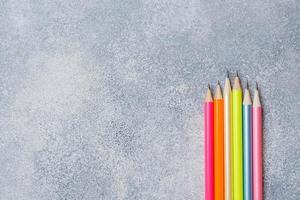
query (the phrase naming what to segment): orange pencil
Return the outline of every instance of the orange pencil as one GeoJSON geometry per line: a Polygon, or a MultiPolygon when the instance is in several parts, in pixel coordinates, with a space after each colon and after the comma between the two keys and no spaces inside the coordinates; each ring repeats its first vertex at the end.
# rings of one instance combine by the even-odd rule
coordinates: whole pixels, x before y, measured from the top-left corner
{"type": "Polygon", "coordinates": [[[215,186],[215,190],[214,192],[215,196],[215,200],[224,200],[224,103],[222,95],[221,88],[219,82],[218,83],[216,90],[214,100],[214,158],[215,186]]]}

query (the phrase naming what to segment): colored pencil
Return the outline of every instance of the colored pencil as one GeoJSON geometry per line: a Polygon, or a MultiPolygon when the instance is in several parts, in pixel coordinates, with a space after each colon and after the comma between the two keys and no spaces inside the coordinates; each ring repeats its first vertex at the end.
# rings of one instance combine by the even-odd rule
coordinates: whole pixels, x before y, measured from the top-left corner
{"type": "Polygon", "coordinates": [[[247,87],[244,92],[243,107],[243,178],[244,200],[252,200],[252,104],[250,94],[248,87],[248,81],[247,83],[247,87]]]}
{"type": "Polygon", "coordinates": [[[225,81],[224,92],[223,91],[224,97],[224,172],[225,196],[224,200],[231,200],[232,193],[231,180],[231,129],[231,87],[228,73],[225,81]]]}
{"type": "Polygon", "coordinates": [[[214,200],[214,170],[213,172],[214,166],[213,151],[214,151],[213,147],[214,139],[214,108],[212,96],[211,91],[209,86],[208,88],[205,100],[204,109],[204,115],[205,145],[205,200],[214,200]]]}
{"type": "Polygon", "coordinates": [[[243,198],[243,169],[242,165],[243,160],[242,147],[242,92],[239,78],[236,76],[233,87],[232,94],[232,134],[233,166],[233,200],[242,200],[243,198]]]}
{"type": "Polygon", "coordinates": [[[222,95],[221,88],[219,82],[218,82],[215,93],[214,100],[214,177],[215,185],[214,190],[215,200],[224,200],[224,103],[222,95]]]}
{"type": "Polygon", "coordinates": [[[262,129],[262,107],[260,101],[260,99],[258,89],[256,84],[255,94],[254,92],[253,109],[253,200],[263,200],[263,155],[262,146],[263,142],[262,129]]]}

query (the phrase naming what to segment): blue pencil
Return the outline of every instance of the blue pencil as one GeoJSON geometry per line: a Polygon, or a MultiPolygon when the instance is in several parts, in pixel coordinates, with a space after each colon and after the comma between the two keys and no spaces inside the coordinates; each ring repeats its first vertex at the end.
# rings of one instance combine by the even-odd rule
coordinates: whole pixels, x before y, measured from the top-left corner
{"type": "Polygon", "coordinates": [[[243,104],[243,178],[244,176],[243,182],[244,196],[243,200],[252,200],[252,104],[250,94],[248,87],[248,83],[247,82],[247,87],[245,90],[243,104]]]}

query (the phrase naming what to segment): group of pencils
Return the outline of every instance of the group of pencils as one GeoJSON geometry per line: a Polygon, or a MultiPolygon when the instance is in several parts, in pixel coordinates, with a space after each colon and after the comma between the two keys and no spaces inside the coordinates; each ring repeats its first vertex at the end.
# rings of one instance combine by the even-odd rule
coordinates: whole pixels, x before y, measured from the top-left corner
{"type": "Polygon", "coordinates": [[[237,73],[234,82],[232,90],[228,73],[222,95],[220,83],[218,82],[213,99],[210,86],[208,86],[204,107],[204,121],[205,143],[205,200],[263,200],[263,180],[262,175],[263,171],[262,150],[262,110],[257,83],[255,89],[253,103],[252,103],[248,83],[244,91],[244,97],[242,94],[242,89],[239,78],[237,73]]]}

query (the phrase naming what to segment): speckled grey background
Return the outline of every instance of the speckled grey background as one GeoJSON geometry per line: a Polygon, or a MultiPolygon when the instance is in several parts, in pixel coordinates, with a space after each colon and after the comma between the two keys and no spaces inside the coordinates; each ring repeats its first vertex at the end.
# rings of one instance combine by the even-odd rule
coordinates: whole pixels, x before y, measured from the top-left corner
{"type": "Polygon", "coordinates": [[[202,103],[207,83],[215,84],[219,78],[223,83],[227,67],[232,75],[237,69],[243,82],[249,78],[251,89],[257,80],[261,90],[264,107],[265,189],[265,200],[296,200],[300,198],[300,148],[299,125],[300,71],[299,59],[300,47],[300,27],[299,0],[212,1],[198,0],[141,1],[137,0],[88,0],[74,1],[0,0],[0,200],[71,200],[76,199],[135,200],[196,200],[203,199],[203,120],[202,103]]]}

